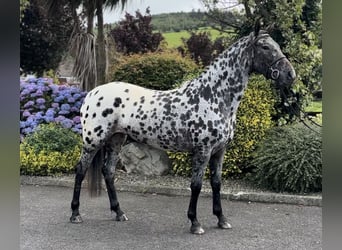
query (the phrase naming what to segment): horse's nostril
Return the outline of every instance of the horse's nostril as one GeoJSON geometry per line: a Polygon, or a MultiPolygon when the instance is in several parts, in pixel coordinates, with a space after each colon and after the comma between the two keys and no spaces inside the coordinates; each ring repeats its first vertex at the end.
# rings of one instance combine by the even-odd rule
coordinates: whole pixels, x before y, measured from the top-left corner
{"type": "Polygon", "coordinates": [[[295,71],[291,70],[288,72],[288,79],[293,80],[297,77],[296,76],[295,71]]]}

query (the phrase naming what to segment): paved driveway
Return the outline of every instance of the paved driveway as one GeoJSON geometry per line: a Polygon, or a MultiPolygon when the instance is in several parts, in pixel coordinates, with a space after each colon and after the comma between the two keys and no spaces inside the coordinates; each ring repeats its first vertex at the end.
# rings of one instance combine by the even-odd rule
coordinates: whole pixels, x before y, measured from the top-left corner
{"type": "Polygon", "coordinates": [[[56,249],[60,250],[65,249],[77,250],[118,249],[127,250],[134,249],[145,250],[161,249],[165,250],[186,249],[273,249],[321,249],[322,229],[322,207],[317,207],[275,204],[252,203],[223,200],[222,203],[224,211],[233,227],[231,230],[221,230],[216,228],[216,217],[212,215],[211,199],[207,197],[200,197],[198,207],[198,217],[206,232],[203,236],[189,234],[190,223],[187,219],[186,214],[189,197],[156,195],[124,192],[118,192],[120,204],[130,221],[118,222],[110,220],[109,203],[106,195],[96,198],[89,198],[85,189],[82,193],[80,212],[85,222],[81,224],[72,224],[68,222],[70,215],[70,203],[73,189],[62,187],[36,186],[23,185],[20,189],[20,226],[20,243],[21,249],[56,249]]]}

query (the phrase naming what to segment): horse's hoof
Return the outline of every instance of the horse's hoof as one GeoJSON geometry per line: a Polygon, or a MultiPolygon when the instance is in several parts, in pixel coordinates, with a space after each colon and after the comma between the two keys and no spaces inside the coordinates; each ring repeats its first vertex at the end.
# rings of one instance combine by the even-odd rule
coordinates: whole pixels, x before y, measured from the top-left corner
{"type": "Polygon", "coordinates": [[[70,222],[73,223],[78,224],[83,222],[82,217],[79,215],[72,215],[70,218],[70,222]]]}
{"type": "Polygon", "coordinates": [[[222,229],[231,229],[232,227],[228,222],[224,221],[225,222],[220,222],[218,223],[218,227],[222,229]]]}
{"type": "Polygon", "coordinates": [[[205,233],[204,229],[199,225],[192,225],[190,229],[190,232],[193,234],[201,235],[205,233]]]}
{"type": "Polygon", "coordinates": [[[117,215],[115,219],[117,221],[128,221],[128,217],[124,214],[120,215],[117,215]]]}

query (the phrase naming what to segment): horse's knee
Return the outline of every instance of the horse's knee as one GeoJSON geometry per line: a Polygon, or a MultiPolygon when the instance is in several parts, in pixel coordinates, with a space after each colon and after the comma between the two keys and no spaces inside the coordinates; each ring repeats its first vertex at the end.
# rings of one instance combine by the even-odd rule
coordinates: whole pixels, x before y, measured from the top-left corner
{"type": "Polygon", "coordinates": [[[221,180],[218,178],[211,178],[211,185],[213,192],[219,192],[221,188],[221,180]]]}
{"type": "Polygon", "coordinates": [[[202,180],[194,180],[193,182],[192,180],[190,187],[192,192],[195,193],[199,193],[201,191],[202,185],[202,180]]]}

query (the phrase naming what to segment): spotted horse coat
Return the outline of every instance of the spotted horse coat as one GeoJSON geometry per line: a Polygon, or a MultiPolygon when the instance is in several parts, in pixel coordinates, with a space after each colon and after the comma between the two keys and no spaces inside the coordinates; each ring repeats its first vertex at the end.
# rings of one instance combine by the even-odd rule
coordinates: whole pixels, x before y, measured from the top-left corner
{"type": "Polygon", "coordinates": [[[295,78],[295,72],[292,66],[281,51],[278,45],[267,33],[256,28],[251,34],[240,39],[216,58],[198,78],[185,82],[181,87],[167,91],[151,90],[127,83],[121,82],[113,82],[99,86],[88,93],[81,108],[81,120],[83,128],[83,148],[81,157],[76,167],[75,185],[73,199],[71,205],[72,211],[71,222],[76,223],[82,222],[79,210],[79,199],[82,180],[89,166],[99,158],[99,152],[106,151],[106,163],[100,162],[97,167],[101,167],[107,188],[111,209],[116,215],[116,220],[123,221],[127,219],[118,202],[113,180],[115,168],[121,146],[128,139],[147,144],[160,149],[171,151],[181,151],[190,152],[192,156],[191,196],[188,212],[188,217],[191,221],[190,231],[195,234],[203,234],[204,230],[198,221],[196,213],[198,197],[202,186],[202,179],[206,166],[209,165],[213,195],[213,213],[217,216],[219,228],[227,229],[231,227],[222,211],[220,197],[221,175],[222,163],[226,145],[233,138],[236,121],[236,113],[249,77],[252,72],[262,74],[267,78],[273,79],[280,87],[291,84],[295,78]]]}

